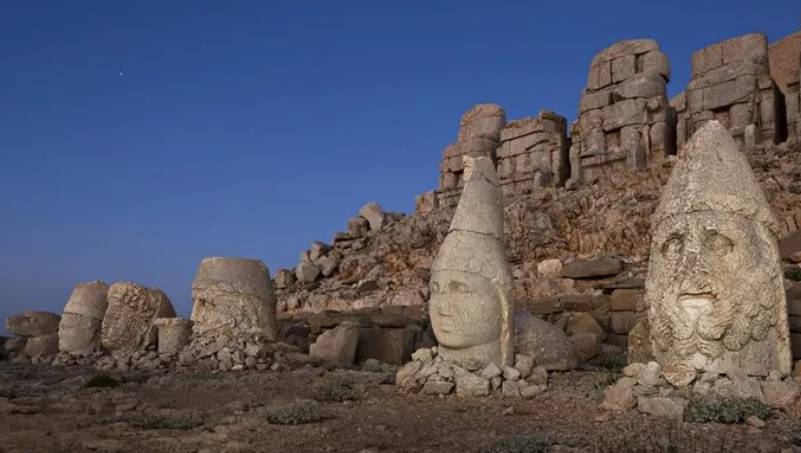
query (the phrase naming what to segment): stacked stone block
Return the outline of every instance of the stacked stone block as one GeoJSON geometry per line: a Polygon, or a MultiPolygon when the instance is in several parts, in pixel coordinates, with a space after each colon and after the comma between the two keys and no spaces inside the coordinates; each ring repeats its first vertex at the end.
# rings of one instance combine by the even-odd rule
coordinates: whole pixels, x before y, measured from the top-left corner
{"type": "Polygon", "coordinates": [[[553,112],[543,110],[535,117],[529,117],[511,122],[500,131],[500,147],[496,150],[497,162],[497,170],[504,196],[520,193],[531,193],[536,187],[555,186],[562,186],[569,175],[567,122],[565,118],[553,112]]]}
{"type": "Polygon", "coordinates": [[[628,335],[637,322],[645,317],[645,308],[643,298],[644,290],[641,288],[618,288],[613,290],[610,296],[610,329],[609,342],[624,348],[626,347],[628,335]]]}
{"type": "Polygon", "coordinates": [[[765,141],[779,142],[784,140],[786,133],[784,98],[770,74],[767,39],[764,34],[758,33],[734,38],[709,46],[694,53],[692,57],[692,79],[685,92],[675,98],[673,104],[678,116],[677,139],[680,146],[686,142],[693,133],[709,120],[716,120],[729,129],[739,146],[756,144],[765,141]]]}
{"type": "Polygon", "coordinates": [[[443,158],[440,165],[440,177],[437,204],[452,207],[457,204],[464,184],[463,177],[464,171],[463,156],[468,155],[472,157],[489,157],[495,162],[495,151],[499,144],[500,131],[506,124],[506,118],[504,110],[496,104],[477,104],[463,115],[456,143],[447,146],[443,153],[443,158]]]}
{"type": "Polygon", "coordinates": [[[675,120],[666,95],[666,85],[670,78],[670,66],[666,55],[661,52],[657,43],[649,39],[619,41],[595,56],[591,64],[587,85],[582,95],[579,108],[580,115],[572,130],[573,141],[570,151],[570,161],[571,173],[569,185],[593,182],[615,172],[623,166],[642,168],[650,161],[675,152],[674,127],[675,120]]]}

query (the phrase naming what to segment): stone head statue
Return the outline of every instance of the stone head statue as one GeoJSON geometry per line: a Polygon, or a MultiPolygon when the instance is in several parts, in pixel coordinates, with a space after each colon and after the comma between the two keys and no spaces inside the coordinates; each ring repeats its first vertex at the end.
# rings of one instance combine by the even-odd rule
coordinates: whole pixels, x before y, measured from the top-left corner
{"type": "Polygon", "coordinates": [[[465,158],[464,189],[448,233],[432,265],[430,310],[430,316],[435,335],[439,343],[439,353],[443,358],[456,362],[477,361],[487,363],[492,362],[500,366],[511,365],[513,357],[511,289],[512,279],[503,244],[503,212],[501,195],[493,162],[487,157],[469,157],[465,158]]]}
{"type": "Polygon", "coordinates": [[[666,378],[675,385],[688,385],[699,371],[723,372],[737,370],[753,375],[764,376],[774,370],[788,375],[791,368],[788,324],[782,272],[778,250],[776,223],[762,190],[746,159],[727,130],[716,121],[710,121],[695,133],[683,150],[663,193],[652,222],[652,240],[646,291],[653,354],[665,368],[666,378]]]}
{"type": "Polygon", "coordinates": [[[59,325],[59,350],[72,353],[78,353],[91,352],[100,345],[100,336],[103,320],[108,306],[107,295],[109,287],[105,283],[98,281],[78,283],[73,290],[65,306],[59,325]]]}

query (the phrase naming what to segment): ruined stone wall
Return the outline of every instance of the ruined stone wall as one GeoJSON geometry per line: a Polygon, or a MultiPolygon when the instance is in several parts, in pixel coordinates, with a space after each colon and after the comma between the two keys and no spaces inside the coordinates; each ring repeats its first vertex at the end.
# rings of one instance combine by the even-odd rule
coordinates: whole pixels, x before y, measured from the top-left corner
{"type": "Polygon", "coordinates": [[[765,34],[756,33],[737,37],[709,46],[694,53],[692,57],[692,79],[684,93],[677,96],[672,103],[678,114],[677,137],[680,147],[704,122],[715,119],[728,128],[741,147],[747,143],[751,145],[765,141],[782,142],[786,137],[786,126],[784,96],[771,77],[767,41],[765,34]]]}
{"type": "Polygon", "coordinates": [[[443,152],[443,158],[440,165],[440,173],[437,205],[454,207],[458,201],[464,183],[463,178],[464,169],[463,156],[468,155],[475,157],[490,157],[494,162],[495,158],[495,151],[498,146],[500,137],[500,131],[506,124],[506,116],[504,110],[496,104],[478,104],[463,115],[460,126],[456,143],[447,146],[443,152]]]}
{"type": "Polygon", "coordinates": [[[579,107],[580,116],[572,129],[573,142],[570,151],[571,174],[570,185],[590,184],[623,167],[643,168],[648,162],[661,159],[664,155],[676,153],[673,138],[673,117],[666,94],[666,85],[670,78],[670,67],[667,57],[660,51],[656,42],[649,39],[638,39],[618,42],[600,52],[592,61],[586,87],[583,92],[579,107]]]}
{"type": "Polygon", "coordinates": [[[500,132],[500,145],[496,152],[497,162],[497,170],[504,196],[512,196],[516,194],[531,193],[540,187],[553,186],[562,186],[569,176],[567,119],[551,111],[542,111],[535,117],[529,117],[511,122],[500,132]]]}

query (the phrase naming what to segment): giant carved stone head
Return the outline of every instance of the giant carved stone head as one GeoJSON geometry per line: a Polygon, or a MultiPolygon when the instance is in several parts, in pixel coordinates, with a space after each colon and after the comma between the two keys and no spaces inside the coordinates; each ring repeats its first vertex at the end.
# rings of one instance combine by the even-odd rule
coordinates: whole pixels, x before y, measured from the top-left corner
{"type": "Polygon", "coordinates": [[[500,366],[510,364],[514,358],[512,340],[511,274],[502,242],[503,228],[503,215],[501,194],[491,159],[484,157],[475,158],[465,157],[464,190],[447,235],[432,265],[430,312],[432,326],[439,345],[439,353],[443,358],[456,362],[478,361],[487,363],[492,362],[500,366]]]}
{"type": "Polygon", "coordinates": [[[743,153],[739,151],[729,132],[715,120],[700,128],[684,148],[668,182],[652,222],[652,239],[646,295],[653,353],[665,369],[665,377],[675,385],[688,385],[699,371],[723,372],[737,370],[752,375],[764,376],[774,370],[789,375],[791,364],[786,306],[780,261],[776,239],[776,222],[762,191],[743,153]]]}

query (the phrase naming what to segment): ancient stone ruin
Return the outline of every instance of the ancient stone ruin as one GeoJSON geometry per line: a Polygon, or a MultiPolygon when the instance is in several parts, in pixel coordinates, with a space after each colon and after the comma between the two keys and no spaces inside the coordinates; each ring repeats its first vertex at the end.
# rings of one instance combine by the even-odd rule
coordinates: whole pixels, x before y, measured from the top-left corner
{"type": "Polygon", "coordinates": [[[226,258],[214,257],[203,259],[192,285],[193,301],[194,305],[192,311],[193,331],[196,336],[211,339],[219,338],[224,344],[243,336],[258,335],[273,341],[277,336],[275,310],[276,302],[268,269],[261,261],[238,258],[226,258]]]}
{"type": "Polygon", "coordinates": [[[672,103],[677,112],[677,137],[679,145],[684,144],[693,133],[709,120],[717,120],[727,128],[741,147],[746,143],[750,146],[766,141],[777,143],[784,141],[787,135],[786,109],[784,96],[771,77],[770,70],[767,37],[763,34],[749,34],[709,46],[694,53],[692,57],[692,79],[684,93],[676,97],[672,103]]]}
{"type": "Polygon", "coordinates": [[[618,170],[622,165],[634,168],[642,168],[650,161],[659,160],[666,155],[676,153],[673,134],[675,121],[666,94],[666,87],[671,75],[669,62],[655,41],[648,39],[619,41],[601,52],[592,60],[586,88],[582,95],[579,108],[580,117],[573,127],[572,144],[570,151],[571,174],[570,184],[590,184],[594,181],[618,170]]]}
{"type": "Polygon", "coordinates": [[[146,349],[148,345],[155,345],[157,340],[156,319],[177,316],[169,299],[161,290],[148,288],[131,282],[117,282],[110,287],[107,294],[108,308],[102,323],[101,336],[101,345],[109,351],[127,353],[146,349]]]}
{"type": "Polygon", "coordinates": [[[496,149],[499,144],[501,130],[506,124],[506,114],[500,106],[493,104],[478,104],[463,115],[459,129],[457,142],[446,147],[440,166],[440,175],[437,205],[455,206],[458,202],[465,179],[464,175],[465,171],[463,156],[490,158],[494,162],[496,149]]]}
{"type": "Polygon", "coordinates": [[[569,141],[567,135],[567,119],[553,112],[543,110],[535,117],[530,117],[510,122],[500,132],[500,145],[497,150],[496,155],[499,181],[505,195],[532,193],[538,188],[549,186],[563,186],[569,175],[569,164],[568,157],[569,141]]]}
{"type": "Polygon", "coordinates": [[[686,146],[665,188],[653,221],[652,249],[646,286],[646,296],[653,354],[664,369],[665,378],[674,385],[690,385],[698,372],[726,373],[735,371],[754,376],[765,376],[774,371],[786,376],[790,373],[792,365],[783,278],[777,244],[777,223],[745,157],[727,130],[718,121],[710,121],[698,130],[686,146]]]}
{"type": "Polygon", "coordinates": [[[109,287],[105,283],[98,281],[80,283],[75,286],[65,306],[58,328],[59,350],[68,353],[79,354],[93,352],[99,348],[102,323],[108,307],[107,295],[109,287]]]}
{"type": "Polygon", "coordinates": [[[511,365],[514,358],[512,331],[511,273],[503,248],[503,217],[501,193],[493,164],[489,157],[474,158],[466,156],[464,166],[464,189],[447,235],[432,265],[430,312],[434,332],[440,345],[439,354],[445,359],[459,364],[472,360],[494,363],[499,366],[511,365]]]}

